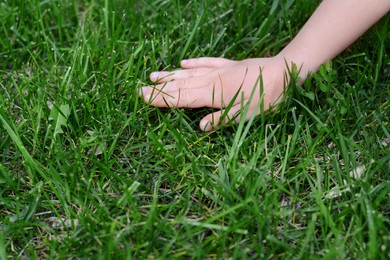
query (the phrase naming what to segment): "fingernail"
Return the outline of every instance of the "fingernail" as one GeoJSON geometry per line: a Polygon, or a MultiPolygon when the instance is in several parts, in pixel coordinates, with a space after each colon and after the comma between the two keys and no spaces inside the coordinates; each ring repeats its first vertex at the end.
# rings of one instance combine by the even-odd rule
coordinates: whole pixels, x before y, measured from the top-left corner
{"type": "Polygon", "coordinates": [[[150,74],[150,76],[151,80],[157,80],[159,76],[159,73],[158,72],[154,72],[150,74]]]}
{"type": "Polygon", "coordinates": [[[145,95],[147,93],[148,89],[148,87],[142,87],[141,90],[140,88],[138,92],[139,96],[145,95]]]}
{"type": "Polygon", "coordinates": [[[207,132],[212,130],[212,129],[210,121],[204,120],[203,119],[200,123],[200,127],[202,131],[206,131],[207,132]]]}
{"type": "Polygon", "coordinates": [[[182,60],[181,63],[181,65],[186,65],[188,62],[188,60],[182,60]]]}

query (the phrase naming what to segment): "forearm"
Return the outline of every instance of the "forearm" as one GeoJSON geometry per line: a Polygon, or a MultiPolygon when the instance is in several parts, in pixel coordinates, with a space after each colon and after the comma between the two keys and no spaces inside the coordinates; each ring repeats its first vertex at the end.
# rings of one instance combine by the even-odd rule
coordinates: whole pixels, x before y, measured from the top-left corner
{"type": "Polygon", "coordinates": [[[390,10],[390,0],[324,0],[317,9],[298,34],[285,49],[280,52],[278,56],[283,59],[289,64],[294,63],[300,68],[300,77],[304,79],[308,73],[316,71],[320,65],[333,58],[345,49],[365,32],[369,28],[390,10]]]}

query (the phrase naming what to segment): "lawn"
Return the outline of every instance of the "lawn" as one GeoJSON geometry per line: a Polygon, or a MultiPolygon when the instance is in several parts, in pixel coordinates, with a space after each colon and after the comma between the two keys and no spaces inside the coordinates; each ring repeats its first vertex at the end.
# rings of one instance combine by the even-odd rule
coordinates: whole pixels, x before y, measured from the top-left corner
{"type": "Polygon", "coordinates": [[[200,131],[198,121],[213,109],[160,109],[148,106],[138,96],[138,90],[149,83],[149,74],[156,70],[177,68],[181,58],[212,56],[240,59],[275,55],[292,39],[320,1],[176,0],[52,0],[4,0],[0,5],[0,259],[94,258],[111,259],[197,258],[304,259],[390,259],[390,154],[389,149],[390,87],[390,16],[385,17],[352,46],[309,78],[302,87],[290,86],[285,99],[275,112],[263,114],[250,121],[224,127],[208,133],[200,131]]]}

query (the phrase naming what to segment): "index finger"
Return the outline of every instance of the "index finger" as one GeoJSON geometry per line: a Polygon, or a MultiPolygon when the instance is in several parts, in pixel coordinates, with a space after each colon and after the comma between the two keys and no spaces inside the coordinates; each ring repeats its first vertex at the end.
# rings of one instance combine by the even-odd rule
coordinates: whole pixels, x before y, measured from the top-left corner
{"type": "Polygon", "coordinates": [[[207,57],[202,57],[200,58],[196,58],[184,60],[181,61],[181,67],[186,69],[197,68],[214,68],[229,65],[233,63],[234,63],[234,61],[227,59],[223,58],[207,57]]]}

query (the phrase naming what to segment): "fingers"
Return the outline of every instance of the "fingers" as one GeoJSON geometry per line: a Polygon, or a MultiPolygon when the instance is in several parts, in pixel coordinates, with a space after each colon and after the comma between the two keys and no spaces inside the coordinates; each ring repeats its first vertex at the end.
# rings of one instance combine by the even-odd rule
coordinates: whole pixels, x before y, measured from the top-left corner
{"type": "Polygon", "coordinates": [[[195,69],[190,69],[180,70],[168,72],[164,71],[154,72],[150,74],[150,79],[152,82],[156,82],[161,83],[172,81],[174,80],[187,79],[195,77],[200,77],[208,73],[210,73],[210,69],[208,68],[193,68],[195,69]]]}
{"type": "MultiPolygon", "coordinates": [[[[228,123],[235,123],[233,124],[239,123],[242,118],[242,112],[244,111],[242,102],[233,106],[228,110],[225,109],[209,114],[202,119],[199,124],[200,130],[208,132],[217,129],[220,125],[225,125],[228,123]]],[[[249,109],[245,114],[245,121],[249,121],[252,116],[258,115],[260,111],[258,105],[259,104],[249,104],[244,101],[245,103],[244,107],[249,105],[249,109]]]]}
{"type": "Polygon", "coordinates": [[[197,58],[185,60],[182,60],[180,64],[183,69],[202,68],[214,68],[229,65],[234,63],[235,61],[223,58],[203,57],[201,58],[197,58]]]}
{"type": "Polygon", "coordinates": [[[228,111],[226,110],[222,110],[209,114],[202,119],[199,124],[200,129],[207,132],[215,129],[219,127],[218,126],[227,124],[230,120],[236,123],[240,121],[240,118],[241,104],[237,104],[229,109],[228,111]]]}
{"type": "MultiPolygon", "coordinates": [[[[177,82],[172,82],[165,84],[158,85],[155,87],[143,87],[141,91],[140,95],[143,96],[145,102],[153,106],[162,107],[187,107],[196,108],[201,107],[208,106],[210,94],[206,93],[208,88],[200,87],[194,87],[190,88],[180,87],[177,86],[177,82]]],[[[185,83],[185,81],[181,81],[179,82],[185,83]]]]}
{"type": "Polygon", "coordinates": [[[169,72],[163,71],[154,72],[150,74],[150,79],[152,82],[156,82],[160,83],[175,80],[181,79],[185,79],[202,76],[210,72],[210,68],[215,68],[224,66],[235,63],[235,61],[230,60],[223,58],[214,58],[205,57],[201,58],[198,58],[185,60],[181,61],[181,66],[184,70],[178,70],[169,72]]]}
{"type": "Polygon", "coordinates": [[[162,76],[167,75],[161,79],[157,79],[157,85],[151,86],[147,86],[142,88],[140,94],[144,95],[150,94],[153,92],[159,93],[160,92],[165,93],[169,93],[191,89],[195,89],[209,84],[210,80],[206,76],[200,77],[196,77],[194,76],[186,78],[184,74],[187,74],[183,71],[180,71],[178,75],[166,72],[161,73],[162,76]],[[183,76],[183,79],[180,78],[183,76]],[[168,80],[173,79],[175,80],[168,80]]]}
{"type": "Polygon", "coordinates": [[[178,70],[169,72],[165,71],[154,72],[150,74],[150,79],[152,82],[156,82],[160,83],[175,80],[182,79],[186,79],[194,77],[199,77],[209,73],[211,68],[215,68],[224,66],[229,65],[235,63],[235,61],[223,58],[214,58],[204,57],[202,58],[198,58],[185,60],[181,61],[181,66],[184,70],[178,70]]]}

